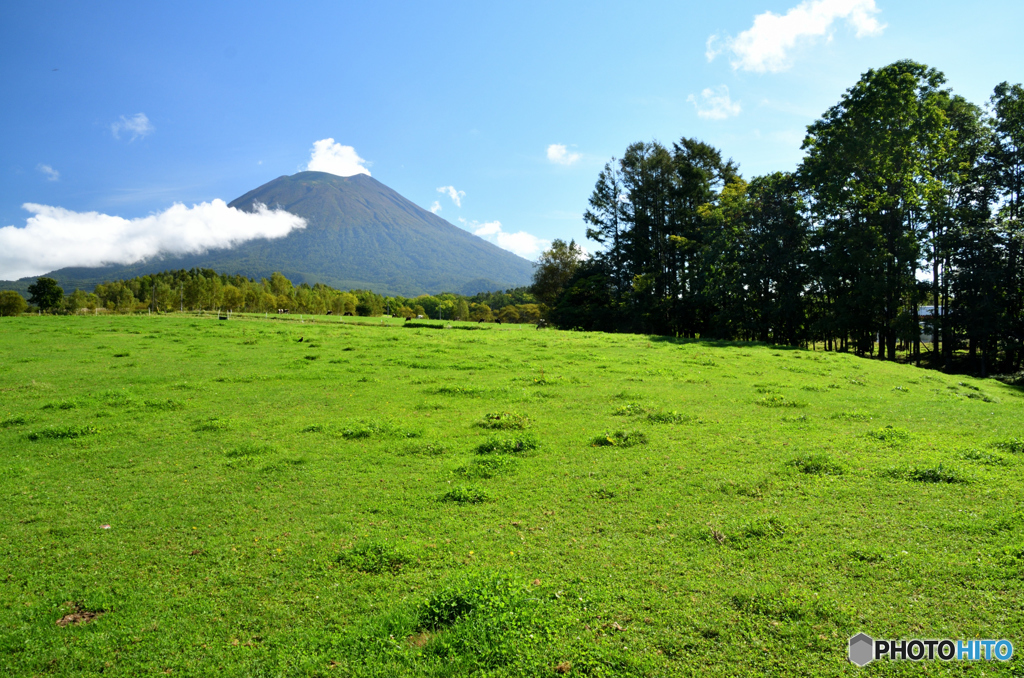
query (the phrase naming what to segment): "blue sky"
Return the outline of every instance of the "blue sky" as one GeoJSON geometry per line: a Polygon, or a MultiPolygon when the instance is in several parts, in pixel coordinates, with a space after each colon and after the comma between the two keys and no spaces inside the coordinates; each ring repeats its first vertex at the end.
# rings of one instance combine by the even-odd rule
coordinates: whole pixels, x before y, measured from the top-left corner
{"type": "Polygon", "coordinates": [[[274,178],[306,169],[319,140],[319,168],[331,157],[358,157],[373,177],[450,221],[532,258],[552,238],[584,240],[583,212],[601,166],[632,142],[696,137],[715,145],[739,163],[744,177],[796,167],[803,133],[865,70],[908,57],[944,71],[953,91],[982,104],[999,81],[1024,82],[1024,2],[983,0],[973,3],[877,0],[761,0],[754,2],[577,2],[455,3],[324,2],[290,3],[180,2],[175,3],[59,2],[7,3],[0,13],[0,70],[5,94],[0,117],[0,227],[25,228],[30,216],[39,222],[28,244],[9,228],[0,232],[0,280],[87,254],[110,261],[135,255],[139,228],[164,228],[160,248],[171,250],[184,221],[159,217],[175,203],[229,201],[274,178]],[[49,207],[49,212],[25,210],[26,203],[49,207]],[[105,244],[92,253],[94,238],[105,244]]]}

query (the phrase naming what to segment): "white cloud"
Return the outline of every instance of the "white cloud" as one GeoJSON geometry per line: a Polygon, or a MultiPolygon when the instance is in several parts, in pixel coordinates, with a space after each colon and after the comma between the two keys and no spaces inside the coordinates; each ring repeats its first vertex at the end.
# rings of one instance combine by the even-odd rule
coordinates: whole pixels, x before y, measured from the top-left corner
{"type": "Polygon", "coordinates": [[[698,116],[706,119],[721,120],[738,115],[741,111],[740,103],[731,101],[728,87],[724,84],[714,88],[706,88],[701,92],[700,101],[693,95],[688,96],[688,101],[692,102],[697,110],[698,116]]]}
{"type": "Polygon", "coordinates": [[[93,212],[76,212],[57,207],[28,203],[22,207],[32,214],[25,227],[6,226],[0,229],[0,279],[11,280],[44,273],[67,266],[97,267],[106,264],[129,264],[163,254],[178,255],[203,252],[212,248],[230,247],[257,238],[278,238],[307,225],[304,219],[282,210],[270,210],[260,204],[252,213],[229,207],[222,199],[189,207],[179,203],[162,212],[142,218],[129,219],[93,212]]]}
{"type": "Polygon", "coordinates": [[[547,149],[547,157],[550,162],[557,164],[570,165],[581,159],[582,154],[574,152],[568,152],[567,147],[562,144],[550,144],[547,149]]]}
{"type": "Polygon", "coordinates": [[[60,173],[49,165],[45,164],[39,164],[36,169],[38,170],[47,176],[47,181],[58,181],[59,179],[60,173]]]}
{"type": "Polygon", "coordinates": [[[452,186],[446,186],[442,187],[438,187],[437,191],[443,194],[447,194],[456,206],[461,208],[461,199],[466,195],[464,191],[458,191],[452,186]]]}
{"type": "Polygon", "coordinates": [[[430,212],[435,214],[443,209],[439,201],[434,201],[433,205],[429,208],[430,212]]]}
{"type": "Polygon", "coordinates": [[[734,38],[728,37],[718,47],[718,35],[713,35],[708,39],[706,55],[709,61],[725,51],[730,51],[735,57],[730,61],[733,68],[762,73],[786,70],[792,65],[789,53],[800,44],[810,43],[823,36],[831,37],[833,24],[840,19],[853,27],[857,38],[880,35],[886,26],[875,17],[879,12],[874,0],[806,0],[782,16],[769,11],[756,16],[752,27],[734,38]]]}
{"type": "Polygon", "coordinates": [[[474,222],[472,227],[474,234],[491,242],[526,259],[535,259],[546,249],[552,245],[550,241],[538,238],[524,231],[513,233],[508,233],[504,231],[499,220],[478,225],[474,222]]]}
{"type": "Polygon", "coordinates": [[[115,121],[111,126],[111,130],[115,139],[120,139],[122,133],[131,133],[130,141],[143,138],[155,131],[155,128],[144,113],[139,113],[129,118],[122,115],[119,121],[115,121]]]}
{"type": "Polygon", "coordinates": [[[322,140],[315,141],[311,150],[311,158],[305,170],[325,172],[345,177],[361,174],[371,175],[370,171],[364,166],[365,160],[359,157],[353,146],[343,146],[330,137],[322,140]]]}

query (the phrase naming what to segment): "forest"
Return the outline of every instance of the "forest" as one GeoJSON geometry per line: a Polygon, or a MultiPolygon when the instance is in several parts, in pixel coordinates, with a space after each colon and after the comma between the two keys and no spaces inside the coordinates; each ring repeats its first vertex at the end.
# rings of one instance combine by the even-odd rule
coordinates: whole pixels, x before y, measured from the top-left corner
{"type": "Polygon", "coordinates": [[[399,317],[513,323],[532,323],[541,318],[541,310],[529,288],[516,288],[505,291],[483,292],[470,297],[449,293],[414,297],[384,296],[368,290],[342,291],[323,284],[293,284],[283,273],[275,272],[270,279],[255,280],[244,276],[220,274],[212,269],[196,269],[164,272],[100,284],[91,293],[78,289],[67,295],[53,278],[41,277],[28,288],[30,298],[27,303],[16,291],[0,291],[0,315],[16,315],[30,308],[47,313],[72,314],[101,311],[117,313],[194,311],[269,313],[285,312],[318,315],[330,314],[377,317],[387,314],[399,317]]]}
{"type": "Polygon", "coordinates": [[[565,328],[808,345],[895,360],[898,354],[937,367],[964,360],[983,376],[990,371],[1017,372],[1024,359],[1024,230],[1021,223],[1021,185],[1024,178],[1024,90],[1021,85],[999,84],[984,107],[970,102],[948,89],[943,73],[913,61],[902,61],[868,72],[806,131],[803,160],[795,170],[742,179],[737,164],[708,143],[685,137],[668,147],[656,141],[634,143],[601,170],[585,215],[588,237],[603,248],[589,257],[574,243],[557,242],[542,256],[538,275],[548,282],[537,294],[552,303],[551,320],[565,328]]]}

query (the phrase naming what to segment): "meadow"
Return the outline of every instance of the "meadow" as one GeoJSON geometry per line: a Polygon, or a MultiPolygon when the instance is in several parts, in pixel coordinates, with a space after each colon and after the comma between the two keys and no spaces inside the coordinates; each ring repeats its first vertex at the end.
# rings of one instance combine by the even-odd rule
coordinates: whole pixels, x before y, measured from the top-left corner
{"type": "Polygon", "coordinates": [[[327,317],[173,316],[21,317],[0,321],[0,674],[14,676],[559,676],[911,675],[1024,675],[1024,491],[1024,390],[999,383],[836,354],[762,345],[548,330],[525,326],[327,317]],[[860,670],[846,661],[847,639],[860,631],[878,638],[1008,638],[1018,653],[1009,663],[875,662],[860,670]]]}

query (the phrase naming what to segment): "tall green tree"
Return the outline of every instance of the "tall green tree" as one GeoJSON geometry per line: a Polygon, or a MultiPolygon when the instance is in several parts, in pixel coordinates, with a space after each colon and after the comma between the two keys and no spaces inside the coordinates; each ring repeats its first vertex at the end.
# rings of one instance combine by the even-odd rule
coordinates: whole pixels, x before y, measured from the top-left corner
{"type": "Polygon", "coordinates": [[[810,256],[809,245],[810,227],[806,214],[806,207],[796,177],[790,173],[778,172],[753,179],[747,189],[746,218],[748,233],[741,263],[743,286],[747,296],[746,313],[746,327],[750,338],[782,344],[796,345],[807,339],[810,316],[810,256]]]}
{"type": "Polygon", "coordinates": [[[541,254],[535,268],[531,290],[538,301],[549,308],[553,308],[580,264],[584,258],[583,250],[572,239],[568,243],[559,239],[554,239],[550,248],[541,254]]]}
{"type": "Polygon", "coordinates": [[[63,289],[60,287],[55,279],[47,277],[39,277],[36,282],[28,286],[28,291],[30,295],[29,302],[43,311],[55,311],[62,307],[64,296],[63,289]]]}
{"type": "Polygon", "coordinates": [[[907,328],[906,313],[916,320],[909,325],[915,333],[918,299],[916,275],[921,258],[920,243],[925,221],[927,195],[939,185],[932,169],[947,151],[951,136],[945,111],[948,92],[942,88],[946,78],[938,71],[911,61],[901,61],[877,70],[869,70],[822,119],[809,126],[803,146],[807,153],[799,171],[812,199],[814,217],[827,236],[821,241],[832,245],[825,265],[844,269],[829,291],[833,296],[845,293],[852,308],[845,309],[856,326],[849,328],[867,339],[879,333],[879,357],[894,359],[901,328],[907,328]]]}
{"type": "Polygon", "coordinates": [[[1005,274],[1000,282],[1006,298],[1006,317],[1003,330],[1005,362],[1004,371],[1018,371],[1024,364],[1024,203],[1024,115],[1024,87],[1020,84],[1011,85],[1004,81],[996,87],[990,102],[993,111],[994,143],[991,155],[996,187],[1003,201],[998,213],[998,223],[1006,253],[1005,274]]]}

